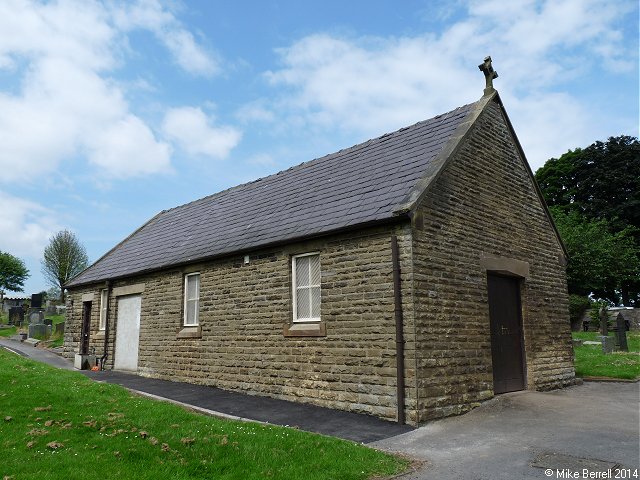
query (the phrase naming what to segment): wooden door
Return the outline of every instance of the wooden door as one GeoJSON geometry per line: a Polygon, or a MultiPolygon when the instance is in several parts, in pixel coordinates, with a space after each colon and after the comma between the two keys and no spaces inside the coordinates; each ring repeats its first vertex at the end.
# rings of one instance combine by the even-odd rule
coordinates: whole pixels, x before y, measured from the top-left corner
{"type": "Polygon", "coordinates": [[[138,363],[139,337],[140,327],[141,295],[132,295],[130,296],[118,297],[117,308],[116,340],[114,362],[114,369],[121,370],[137,371],[138,363]]]}
{"type": "Polygon", "coordinates": [[[91,310],[92,302],[83,302],[82,319],[81,341],[80,348],[80,354],[88,354],[89,352],[90,329],[91,317],[91,310]]]}
{"type": "Polygon", "coordinates": [[[488,289],[493,371],[494,389],[495,394],[521,390],[525,389],[524,360],[522,333],[522,322],[520,296],[520,282],[517,278],[488,274],[488,289]]]}

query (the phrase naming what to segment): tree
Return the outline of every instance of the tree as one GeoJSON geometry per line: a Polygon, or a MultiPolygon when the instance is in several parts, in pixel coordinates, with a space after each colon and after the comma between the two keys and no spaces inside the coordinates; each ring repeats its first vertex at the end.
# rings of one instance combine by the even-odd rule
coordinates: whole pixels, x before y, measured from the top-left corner
{"type": "Polygon", "coordinates": [[[8,253],[0,251],[0,290],[13,291],[21,291],[24,286],[24,283],[29,276],[29,272],[22,260],[8,253]]]}
{"type": "Polygon", "coordinates": [[[553,158],[547,161],[535,174],[536,179],[549,206],[558,206],[565,212],[576,211],[591,219],[606,219],[616,232],[630,226],[637,228],[636,238],[640,237],[640,143],[637,138],[627,136],[609,137],[606,143],[598,141],[586,148],[569,151],[557,159],[553,158]]]}
{"type": "Polygon", "coordinates": [[[46,298],[49,300],[53,300],[57,301],[59,300],[61,296],[61,292],[60,288],[56,287],[50,287],[46,292],[46,298]]]}
{"type": "Polygon", "coordinates": [[[85,269],[88,265],[88,257],[84,247],[73,233],[67,230],[63,230],[51,237],[47,246],[44,251],[44,258],[42,262],[42,272],[49,284],[53,287],[60,289],[60,300],[64,302],[65,295],[64,290],[64,284],[85,269]]]}
{"type": "Polygon", "coordinates": [[[640,283],[640,250],[636,244],[630,227],[615,233],[611,233],[611,227],[606,220],[589,220],[577,212],[564,213],[559,207],[551,207],[552,216],[569,254],[569,262],[567,268],[568,289],[570,294],[585,296],[592,294],[598,298],[605,299],[615,304],[620,304],[623,285],[640,283]]]}
{"type": "Polygon", "coordinates": [[[634,249],[636,258],[640,251],[640,143],[636,137],[624,136],[610,137],[606,143],[598,141],[585,148],[569,151],[557,159],[551,158],[535,175],[547,203],[552,209],[556,222],[565,221],[567,229],[572,225],[580,230],[572,239],[564,237],[570,233],[565,229],[561,234],[565,243],[574,245],[568,248],[570,256],[569,272],[573,269],[573,278],[569,275],[574,287],[579,283],[581,290],[588,289],[588,282],[593,282],[593,292],[602,290],[602,285],[605,279],[596,277],[593,268],[580,273],[578,269],[589,264],[612,262],[611,269],[623,276],[612,278],[610,274],[602,273],[602,267],[598,270],[610,282],[606,288],[610,292],[616,288],[616,296],[610,293],[605,297],[628,306],[640,304],[640,271],[635,263],[628,268],[636,268],[635,273],[626,268],[620,269],[614,265],[621,262],[614,251],[627,258],[634,249]],[[585,235],[598,243],[590,254],[585,251],[589,248],[576,239],[576,235],[585,235]],[[606,244],[609,249],[605,258],[587,260],[588,255],[595,254],[595,250],[602,252],[606,244]],[[559,220],[559,213],[569,215],[559,220]],[[599,230],[603,236],[596,235],[599,230]]]}

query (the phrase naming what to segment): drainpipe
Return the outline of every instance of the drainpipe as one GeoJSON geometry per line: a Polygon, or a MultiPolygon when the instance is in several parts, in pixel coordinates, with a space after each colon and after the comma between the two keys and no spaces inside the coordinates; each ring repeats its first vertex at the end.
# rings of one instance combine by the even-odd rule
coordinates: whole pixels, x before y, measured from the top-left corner
{"type": "Polygon", "coordinates": [[[109,305],[111,294],[112,284],[110,280],[107,280],[107,306],[105,316],[105,330],[104,343],[103,354],[100,360],[100,369],[104,371],[104,366],[108,358],[108,353],[109,331],[109,305]]]}
{"type": "Polygon", "coordinates": [[[393,276],[394,300],[394,311],[396,331],[396,352],[397,374],[397,423],[401,425],[405,424],[404,393],[405,380],[404,375],[404,349],[403,326],[403,319],[401,299],[401,281],[400,276],[399,253],[397,236],[391,235],[391,241],[393,276]]]}

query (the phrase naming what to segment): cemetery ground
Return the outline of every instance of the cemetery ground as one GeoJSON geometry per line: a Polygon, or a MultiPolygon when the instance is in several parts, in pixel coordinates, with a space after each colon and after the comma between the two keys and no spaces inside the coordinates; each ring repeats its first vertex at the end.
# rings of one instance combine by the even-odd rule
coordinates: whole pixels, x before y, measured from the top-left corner
{"type": "MultiPolygon", "coordinates": [[[[580,377],[602,377],[633,380],[640,377],[640,331],[627,331],[627,339],[629,352],[616,351],[609,354],[603,354],[601,344],[586,344],[574,346],[576,375],[580,377]]],[[[573,332],[573,339],[594,342],[599,340],[600,332],[573,332]]]]}
{"type": "MultiPolygon", "coordinates": [[[[14,326],[7,325],[9,320],[8,315],[4,312],[0,312],[0,337],[10,337],[18,333],[28,333],[28,328],[24,327],[20,329],[14,326]]],[[[53,333],[51,337],[41,342],[41,348],[50,348],[61,347],[64,342],[64,336],[63,331],[57,333],[53,333]]],[[[51,320],[53,326],[65,322],[65,315],[48,315],[47,318],[51,320]]]]}
{"type": "Polygon", "coordinates": [[[362,479],[389,476],[405,469],[409,462],[405,459],[351,442],[292,429],[256,423],[225,420],[192,413],[178,406],[137,396],[119,386],[95,382],[76,372],[59,370],[0,349],[0,446],[3,456],[0,466],[0,479],[65,479],[72,478],[95,479],[113,478],[162,479],[238,478],[247,479],[279,478],[284,479],[362,479]]]}

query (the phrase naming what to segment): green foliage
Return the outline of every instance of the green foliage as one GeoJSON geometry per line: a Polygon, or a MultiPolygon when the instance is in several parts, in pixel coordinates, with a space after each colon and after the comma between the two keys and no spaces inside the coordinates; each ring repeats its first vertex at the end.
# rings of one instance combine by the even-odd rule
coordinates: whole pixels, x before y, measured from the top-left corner
{"type": "Polygon", "coordinates": [[[550,208],[557,227],[569,253],[569,261],[567,269],[569,293],[577,295],[586,296],[590,294],[609,301],[614,304],[620,304],[622,285],[637,281],[640,270],[640,250],[633,237],[630,228],[611,233],[610,224],[605,220],[589,220],[577,212],[566,213],[558,207],[550,208]]]}
{"type": "Polygon", "coordinates": [[[611,137],[605,142],[598,141],[586,148],[569,151],[557,159],[553,158],[535,173],[536,179],[557,223],[564,223],[564,228],[558,228],[570,254],[570,293],[581,294],[593,293],[609,300],[629,306],[640,305],[640,271],[637,260],[640,255],[640,143],[637,138],[628,136],[611,137]],[[603,286],[603,279],[594,273],[602,274],[612,260],[615,280],[610,282],[612,274],[607,274],[607,285],[603,286]],[[592,249],[578,244],[596,240],[598,245],[592,249]],[[602,253],[606,256],[587,260],[586,255],[602,253]],[[631,259],[630,268],[621,268],[619,264],[631,259]],[[601,268],[581,269],[597,263],[601,268]],[[575,227],[579,228],[578,233],[568,233],[575,227]],[[604,238],[598,239],[597,234],[599,228],[604,238]],[[623,258],[617,257],[622,252],[623,258]]]}
{"type": "Polygon", "coordinates": [[[11,291],[21,291],[24,286],[24,283],[29,276],[29,272],[22,260],[8,253],[0,251],[0,290],[11,291]]]}
{"type": "Polygon", "coordinates": [[[158,402],[134,395],[122,387],[95,382],[78,373],[56,369],[4,351],[0,348],[0,405],[2,410],[0,448],[5,453],[0,462],[0,478],[31,479],[83,479],[88,480],[119,479],[221,479],[299,479],[303,480],[385,478],[406,468],[408,461],[352,442],[272,425],[233,421],[193,413],[170,403],[158,402]]]}
{"type": "Polygon", "coordinates": [[[632,225],[640,230],[640,143],[637,138],[627,136],[609,137],[606,143],[597,141],[588,147],[567,152],[558,159],[553,158],[546,162],[544,166],[537,171],[535,176],[542,190],[548,205],[561,207],[565,212],[575,211],[588,218],[609,220],[616,232],[632,225]]]}
{"type": "Polygon", "coordinates": [[[88,265],[88,258],[85,248],[74,234],[66,229],[57,233],[52,237],[44,251],[44,258],[42,262],[42,272],[46,279],[52,287],[60,289],[60,299],[64,302],[64,284],[85,269],[88,265]]]}
{"type": "Polygon", "coordinates": [[[582,319],[586,311],[591,307],[592,301],[588,297],[581,295],[575,295],[573,294],[569,296],[569,306],[570,320],[572,324],[576,323],[582,319]]]}

